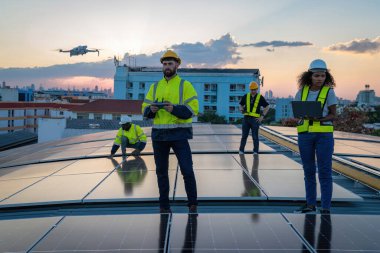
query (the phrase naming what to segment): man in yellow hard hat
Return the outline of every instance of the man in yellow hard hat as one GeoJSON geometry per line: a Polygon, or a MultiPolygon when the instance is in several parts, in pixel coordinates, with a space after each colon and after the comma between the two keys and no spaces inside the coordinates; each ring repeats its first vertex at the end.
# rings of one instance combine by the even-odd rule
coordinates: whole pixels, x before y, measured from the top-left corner
{"type": "Polygon", "coordinates": [[[181,63],[179,56],[173,50],[168,50],[160,59],[164,76],[161,80],[151,85],[142,106],[142,110],[144,117],[153,119],[153,124],[151,137],[153,146],[157,177],[160,196],[159,200],[160,204],[160,213],[166,213],[171,212],[169,200],[169,186],[168,167],[170,149],[172,148],[177,157],[184,180],[188,201],[189,212],[193,213],[197,213],[197,194],[196,181],[193,169],[192,156],[188,140],[193,138],[192,127],[192,117],[197,115],[199,109],[197,93],[190,82],[180,78],[176,71],[181,63]]]}
{"type": "Polygon", "coordinates": [[[258,133],[259,127],[269,109],[269,105],[265,98],[258,93],[258,84],[254,81],[252,81],[249,86],[250,92],[243,96],[241,99],[239,107],[240,111],[244,114],[244,118],[242,124],[242,136],[239,150],[239,154],[244,154],[244,150],[249,133],[250,129],[252,132],[252,137],[254,146],[253,150],[253,154],[257,155],[259,151],[259,140],[258,133]],[[261,107],[264,107],[263,114],[260,113],[261,107]]]}

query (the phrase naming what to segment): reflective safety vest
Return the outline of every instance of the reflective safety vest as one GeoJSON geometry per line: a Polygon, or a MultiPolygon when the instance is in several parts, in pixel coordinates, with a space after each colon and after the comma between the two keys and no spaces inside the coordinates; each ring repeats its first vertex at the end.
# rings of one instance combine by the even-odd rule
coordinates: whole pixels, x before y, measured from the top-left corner
{"type": "MultiPolygon", "coordinates": [[[[314,121],[310,122],[310,120],[303,120],[301,125],[297,125],[297,131],[298,133],[311,132],[323,133],[324,132],[333,132],[333,126],[331,125],[324,125],[319,121],[314,121]]],[[[322,110],[324,108],[330,88],[330,87],[327,86],[323,86],[320,91],[317,97],[317,101],[321,102],[322,110]]],[[[301,97],[301,101],[307,101],[307,99],[309,92],[310,87],[306,85],[304,86],[303,87],[301,97]]]]}
{"type": "Polygon", "coordinates": [[[120,146],[122,142],[122,136],[124,136],[128,138],[130,144],[135,144],[140,141],[142,142],[146,142],[147,140],[146,136],[140,126],[133,124],[132,124],[129,130],[130,131],[126,131],[121,128],[119,129],[116,137],[114,143],[115,144],[120,146]]]}
{"type": "MultiPolygon", "coordinates": [[[[142,106],[142,113],[144,114],[145,109],[153,103],[156,102],[169,102],[174,105],[184,105],[192,112],[193,116],[198,115],[199,107],[198,99],[197,94],[194,88],[191,83],[187,81],[182,79],[177,75],[168,81],[164,78],[158,82],[151,85],[142,106]]],[[[160,129],[185,128],[192,126],[192,116],[188,119],[181,119],[172,114],[168,112],[162,108],[157,111],[153,121],[153,128],[160,129]]]]}
{"type": "Polygon", "coordinates": [[[250,102],[251,96],[251,94],[249,93],[247,93],[246,98],[246,113],[245,111],[244,115],[256,117],[260,117],[260,114],[255,112],[257,111],[257,109],[260,99],[261,95],[258,93],[257,92],[256,98],[254,102],[253,108],[252,109],[250,108],[251,104],[250,102]]]}

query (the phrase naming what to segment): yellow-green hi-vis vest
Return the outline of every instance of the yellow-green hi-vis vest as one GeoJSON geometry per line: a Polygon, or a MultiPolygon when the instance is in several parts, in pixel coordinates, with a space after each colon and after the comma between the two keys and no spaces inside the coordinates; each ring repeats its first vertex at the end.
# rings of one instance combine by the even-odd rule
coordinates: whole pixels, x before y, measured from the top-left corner
{"type": "MultiPolygon", "coordinates": [[[[331,125],[322,125],[320,121],[312,121],[312,124],[310,124],[310,120],[305,119],[301,125],[297,126],[297,132],[300,133],[311,132],[322,133],[333,132],[333,126],[331,125]]],[[[322,111],[324,107],[326,102],[328,93],[330,89],[331,88],[327,86],[323,86],[319,93],[316,101],[322,102],[321,103],[322,109],[322,111]]],[[[305,85],[302,90],[301,99],[301,101],[307,101],[307,99],[309,92],[309,86],[305,85]]]]}
{"type": "Polygon", "coordinates": [[[140,141],[142,142],[146,142],[147,141],[146,136],[140,127],[134,124],[133,123],[131,127],[130,127],[129,131],[126,131],[121,128],[119,129],[115,139],[114,144],[119,145],[120,147],[122,140],[121,141],[123,135],[124,136],[128,138],[130,144],[135,144],[140,141]]]}
{"type": "MultiPolygon", "coordinates": [[[[154,83],[150,88],[143,103],[142,108],[143,114],[146,107],[151,105],[154,101],[163,102],[167,101],[170,102],[174,105],[184,105],[192,112],[194,116],[198,115],[199,106],[197,94],[194,88],[191,83],[183,79],[177,76],[167,82],[164,78],[157,83],[154,83]]],[[[153,121],[153,128],[159,129],[163,129],[184,128],[192,126],[192,117],[188,119],[181,119],[163,109],[159,109],[156,114],[153,121]]]]}
{"type": "Polygon", "coordinates": [[[260,114],[256,113],[257,109],[260,99],[261,95],[258,93],[257,92],[256,98],[254,102],[253,108],[252,109],[250,108],[251,102],[250,104],[251,95],[249,92],[246,96],[246,113],[245,111],[244,115],[256,117],[260,117],[260,114]]]}

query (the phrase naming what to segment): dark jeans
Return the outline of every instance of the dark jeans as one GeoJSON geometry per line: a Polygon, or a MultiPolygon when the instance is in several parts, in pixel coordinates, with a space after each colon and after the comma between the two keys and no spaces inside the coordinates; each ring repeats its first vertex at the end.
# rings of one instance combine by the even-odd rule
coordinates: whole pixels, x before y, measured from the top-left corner
{"type": "Polygon", "coordinates": [[[260,123],[256,121],[256,117],[250,117],[245,116],[242,123],[242,136],[239,151],[244,152],[245,147],[250,130],[252,131],[252,137],[254,146],[253,151],[254,152],[258,153],[259,149],[259,138],[258,134],[260,123]]]}
{"type": "Polygon", "coordinates": [[[124,136],[122,136],[121,142],[121,150],[123,155],[126,155],[126,148],[140,149],[138,150],[142,151],[145,148],[146,144],[145,142],[138,142],[134,144],[130,144],[129,141],[129,139],[124,136]]]}
{"type": "Polygon", "coordinates": [[[316,205],[316,198],[317,194],[316,187],[316,162],[315,158],[317,158],[318,176],[320,182],[321,194],[321,206],[325,209],[330,209],[332,196],[332,159],[334,144],[333,133],[303,133],[298,135],[298,144],[303,165],[307,204],[312,205],[316,205]]]}
{"type": "Polygon", "coordinates": [[[160,195],[159,199],[161,208],[170,208],[169,199],[169,189],[170,189],[168,173],[169,161],[169,153],[171,148],[172,148],[178,160],[181,172],[182,173],[185,185],[185,188],[188,200],[188,206],[198,204],[197,199],[197,190],[195,177],[193,169],[193,166],[191,150],[187,139],[183,140],[173,141],[153,141],[154,156],[156,167],[156,171],[159,190],[160,195]]]}

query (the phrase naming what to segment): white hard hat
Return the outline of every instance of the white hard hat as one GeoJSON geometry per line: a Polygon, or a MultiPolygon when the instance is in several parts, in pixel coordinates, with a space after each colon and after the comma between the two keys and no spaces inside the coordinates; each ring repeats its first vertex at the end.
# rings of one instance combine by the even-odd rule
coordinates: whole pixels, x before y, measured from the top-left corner
{"type": "Polygon", "coordinates": [[[326,61],[324,61],[320,59],[315,59],[317,60],[313,60],[310,64],[308,71],[315,72],[326,72],[327,70],[327,66],[325,62],[326,61]]]}
{"type": "Polygon", "coordinates": [[[131,117],[127,116],[122,116],[120,122],[119,123],[120,125],[128,123],[131,123],[132,121],[131,117]]]}

